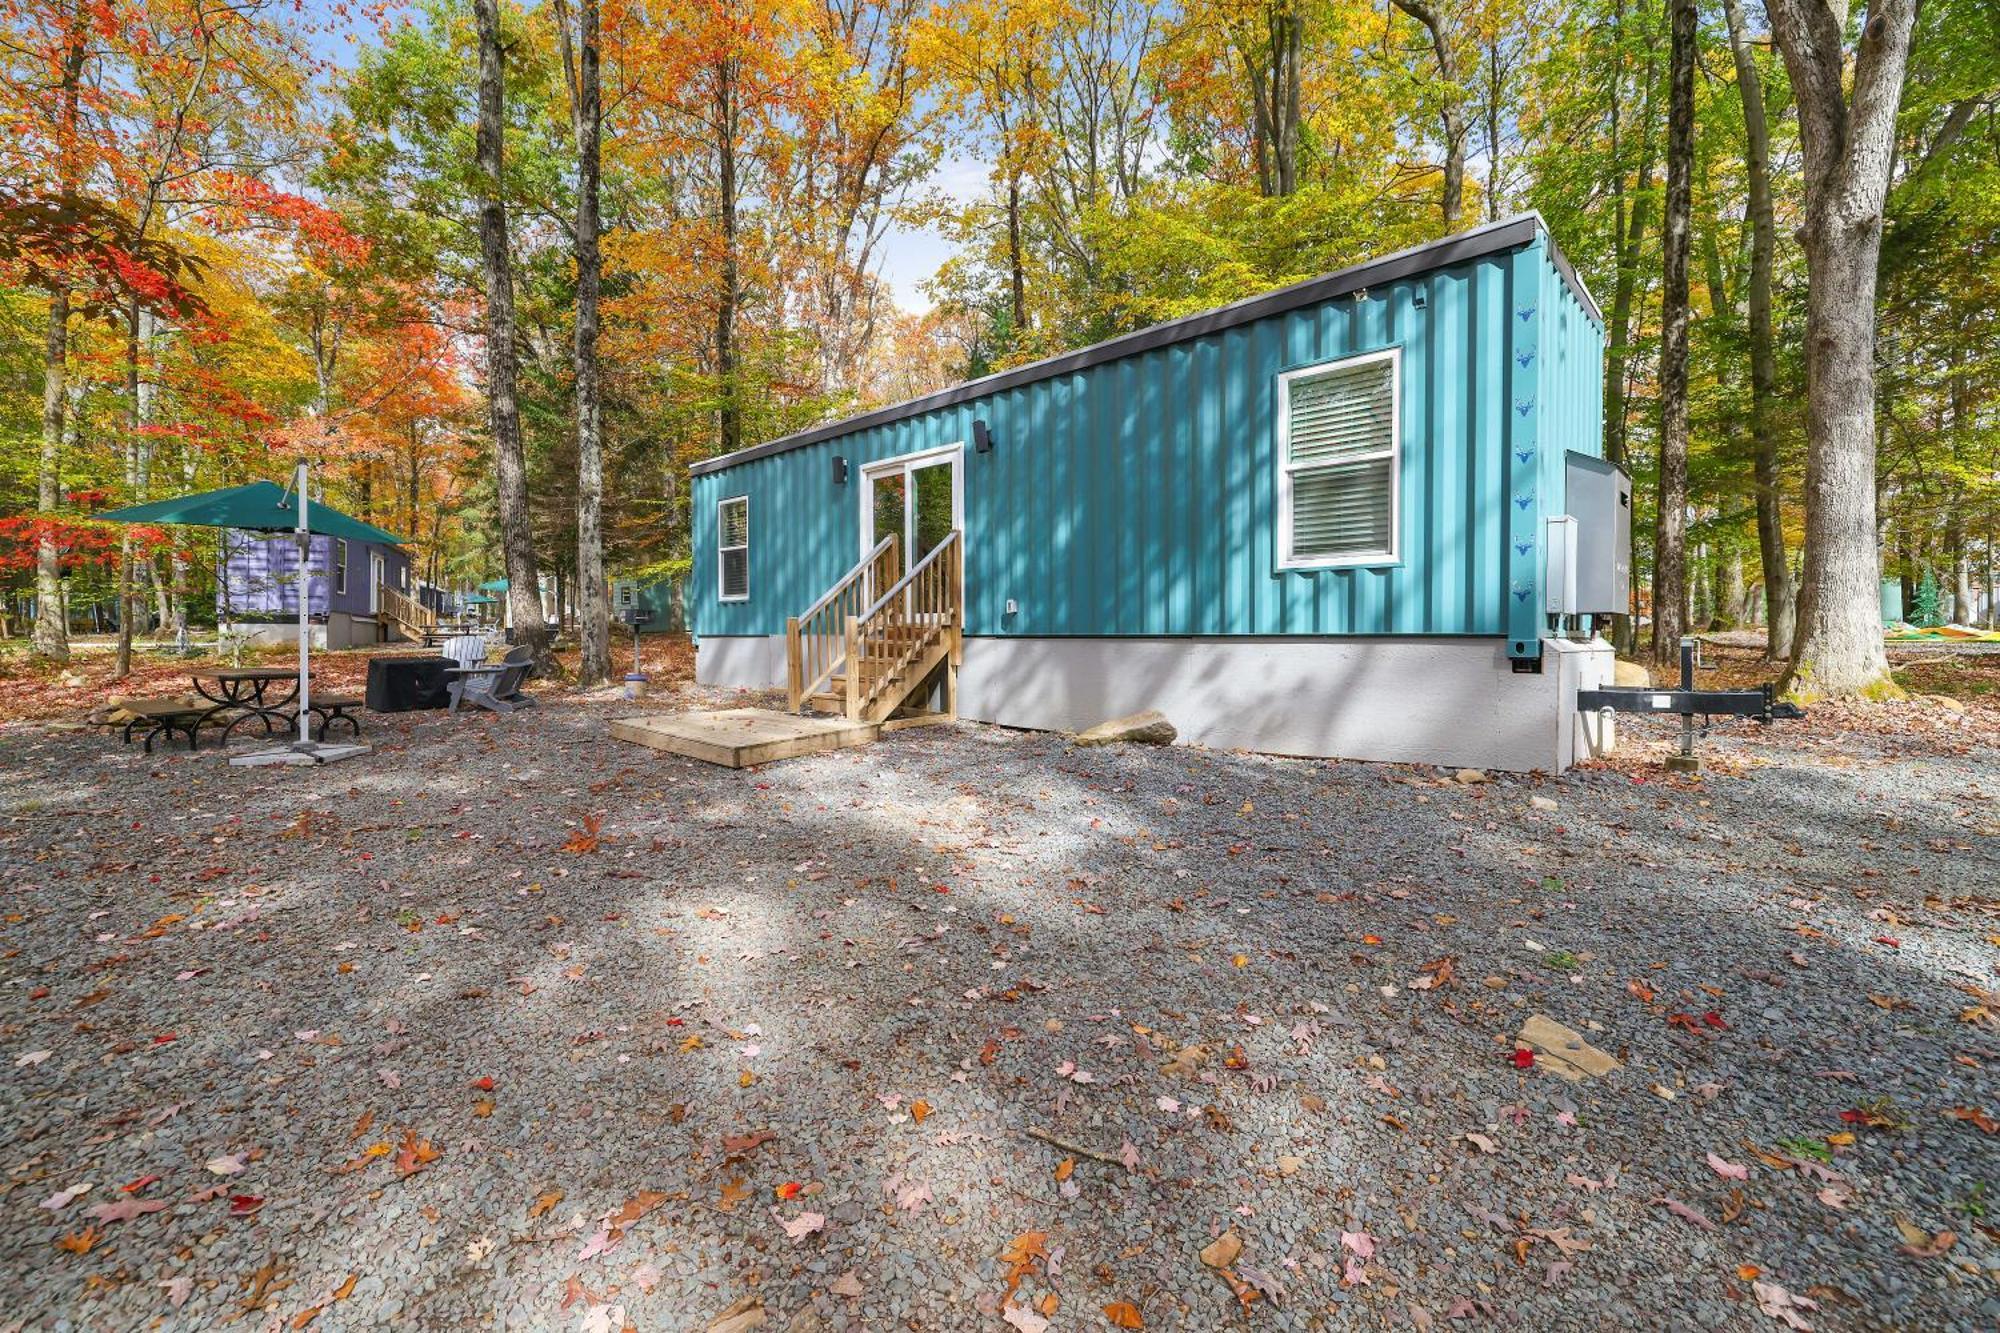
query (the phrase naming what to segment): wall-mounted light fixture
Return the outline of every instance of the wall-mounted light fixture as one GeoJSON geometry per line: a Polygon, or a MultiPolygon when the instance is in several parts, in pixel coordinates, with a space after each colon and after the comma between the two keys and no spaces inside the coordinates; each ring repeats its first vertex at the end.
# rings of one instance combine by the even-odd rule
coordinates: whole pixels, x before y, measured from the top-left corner
{"type": "Polygon", "coordinates": [[[1422,310],[1427,308],[1427,293],[1421,289],[1417,289],[1413,295],[1413,304],[1415,309],[1422,310]]]}
{"type": "Polygon", "coordinates": [[[983,419],[976,419],[972,425],[972,434],[976,453],[990,452],[993,447],[993,440],[987,422],[983,419]]]}
{"type": "Polygon", "coordinates": [[[846,484],[848,476],[848,460],[843,456],[833,456],[832,461],[832,481],[836,486],[846,484]]]}

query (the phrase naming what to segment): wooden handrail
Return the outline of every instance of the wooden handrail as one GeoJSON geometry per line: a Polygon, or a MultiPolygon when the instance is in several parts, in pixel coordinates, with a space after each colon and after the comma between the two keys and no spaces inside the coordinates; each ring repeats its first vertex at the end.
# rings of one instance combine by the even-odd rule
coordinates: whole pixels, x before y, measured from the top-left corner
{"type": "Polygon", "coordinates": [[[844,711],[851,720],[881,721],[900,705],[941,648],[955,668],[962,651],[962,532],[954,529],[864,611],[847,619],[844,638],[846,665],[844,711]]]}
{"type": "Polygon", "coordinates": [[[925,555],[919,562],[892,587],[863,611],[860,618],[865,623],[876,618],[898,594],[904,592],[936,561],[951,547],[955,545],[959,537],[959,530],[954,529],[925,555]]]}
{"type": "Polygon", "coordinates": [[[883,538],[872,551],[858,562],[827,592],[798,617],[801,621],[810,619],[829,604],[843,589],[850,582],[864,575],[885,552],[898,544],[898,537],[892,534],[883,538]]]}
{"type": "Polygon", "coordinates": [[[788,708],[799,713],[806,700],[819,691],[848,660],[846,624],[882,587],[899,581],[900,541],[893,533],[886,536],[803,614],[787,620],[788,708]]]}
{"type": "Polygon", "coordinates": [[[379,605],[381,612],[405,626],[417,630],[429,628],[438,624],[435,610],[393,588],[384,587],[379,589],[379,605]]]}

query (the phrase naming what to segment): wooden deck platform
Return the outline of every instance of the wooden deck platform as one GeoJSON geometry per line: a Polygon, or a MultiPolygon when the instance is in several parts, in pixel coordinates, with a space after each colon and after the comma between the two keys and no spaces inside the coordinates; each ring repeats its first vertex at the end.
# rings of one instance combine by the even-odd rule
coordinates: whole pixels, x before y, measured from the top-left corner
{"type": "Polygon", "coordinates": [[[858,722],[837,717],[801,716],[762,708],[737,708],[710,712],[696,711],[616,719],[610,722],[610,732],[616,738],[738,769],[819,752],[865,745],[896,725],[858,722]]]}

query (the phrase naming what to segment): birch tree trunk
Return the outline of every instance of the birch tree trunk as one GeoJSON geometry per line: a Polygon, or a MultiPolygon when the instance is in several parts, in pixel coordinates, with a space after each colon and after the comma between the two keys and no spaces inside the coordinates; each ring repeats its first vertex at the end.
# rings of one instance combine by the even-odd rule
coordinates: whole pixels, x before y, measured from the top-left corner
{"type": "Polygon", "coordinates": [[[1770,173],[1768,121],[1763,91],[1740,0],[1725,0],[1725,10],[1746,131],[1747,219],[1751,228],[1751,250],[1747,292],[1751,387],[1750,426],[1753,440],[1757,528],[1767,627],[1766,661],[1789,659],[1797,600],[1782,528],[1781,474],[1773,412],[1777,391],[1772,305],[1775,226],[1770,173]]]}
{"type": "Polygon", "coordinates": [[[1652,657],[1663,668],[1677,662],[1679,641],[1687,631],[1687,573],[1685,545],[1688,490],[1690,263],[1696,45],[1696,14],[1693,0],[1670,0],[1670,39],[1666,193],[1663,214],[1662,340],[1659,371],[1661,430],[1653,580],[1652,657]]]}
{"type": "Polygon", "coordinates": [[[516,389],[515,309],[503,184],[504,88],[504,49],[499,25],[498,0],[475,0],[479,53],[476,153],[481,190],[479,227],[486,282],[485,320],[489,421],[495,452],[498,511],[509,588],[508,603],[517,643],[531,647],[538,672],[548,674],[553,667],[530,524],[525,460],[516,389]]]}
{"type": "MultiPolygon", "coordinates": [[[[60,500],[60,470],[67,401],[65,382],[68,338],[69,294],[65,287],[51,293],[44,349],[44,392],[37,476],[37,513],[46,519],[54,517],[60,500]]],[[[61,663],[68,663],[69,651],[59,555],[54,537],[45,533],[38,538],[36,565],[36,615],[31,642],[36,655],[61,663]]]]}
{"type": "Polygon", "coordinates": [[[578,196],[574,243],[578,276],[574,355],[578,467],[577,560],[576,592],[581,644],[580,686],[587,689],[601,685],[610,677],[609,616],[601,526],[603,478],[600,381],[598,355],[602,264],[600,245],[601,104],[599,0],[580,0],[577,47],[571,59],[567,5],[559,8],[567,64],[571,75],[571,105],[578,160],[578,196]]]}
{"type": "Polygon", "coordinates": [[[1800,597],[1792,657],[1782,683],[1791,693],[1811,697],[1891,692],[1880,621],[1873,356],[1883,207],[1895,156],[1895,123],[1904,83],[1917,0],[1882,0],[1870,8],[1852,62],[1850,96],[1845,4],[1838,0],[1767,0],[1775,40],[1786,62],[1799,112],[1806,208],[1802,232],[1808,279],[1805,343],[1807,409],[1806,525],[1800,597]]]}

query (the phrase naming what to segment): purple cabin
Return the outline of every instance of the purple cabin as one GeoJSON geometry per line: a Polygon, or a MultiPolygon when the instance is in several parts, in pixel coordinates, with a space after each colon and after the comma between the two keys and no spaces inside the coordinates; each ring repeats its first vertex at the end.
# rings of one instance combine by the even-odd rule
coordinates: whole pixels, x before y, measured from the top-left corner
{"type": "MultiPolygon", "coordinates": [[[[401,626],[392,614],[396,598],[414,598],[410,556],[394,544],[345,540],[312,533],[307,585],[308,613],[316,646],[340,648],[390,641],[401,626]]],[[[224,575],[217,594],[218,622],[253,639],[296,641],[298,608],[298,550],[294,534],[228,530],[224,532],[224,575]]]]}

